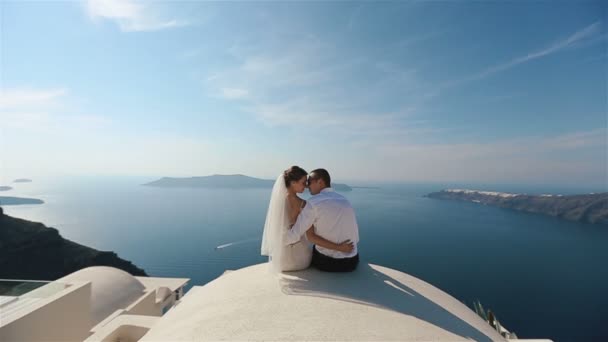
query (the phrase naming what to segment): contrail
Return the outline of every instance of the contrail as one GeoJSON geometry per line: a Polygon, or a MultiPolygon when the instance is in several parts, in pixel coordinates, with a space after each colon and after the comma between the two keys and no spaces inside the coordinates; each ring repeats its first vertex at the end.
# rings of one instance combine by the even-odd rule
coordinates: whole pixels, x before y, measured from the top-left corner
{"type": "Polygon", "coordinates": [[[230,246],[237,245],[241,244],[260,240],[260,238],[251,238],[243,240],[220,245],[215,247],[216,250],[223,249],[230,246]]]}

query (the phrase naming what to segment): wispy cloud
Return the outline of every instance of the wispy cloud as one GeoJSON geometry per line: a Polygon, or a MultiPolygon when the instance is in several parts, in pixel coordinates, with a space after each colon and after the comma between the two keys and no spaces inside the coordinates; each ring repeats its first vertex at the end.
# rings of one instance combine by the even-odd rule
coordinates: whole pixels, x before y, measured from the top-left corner
{"type": "Polygon", "coordinates": [[[544,48],[513,59],[507,62],[490,67],[477,73],[457,80],[445,82],[439,88],[446,88],[474,81],[483,79],[498,73],[528,62],[553,54],[569,49],[584,46],[591,41],[596,42],[600,40],[596,39],[603,37],[597,34],[601,32],[601,22],[595,22],[572,34],[568,37],[552,44],[544,48]]]}
{"type": "Polygon", "coordinates": [[[207,174],[208,164],[221,165],[223,155],[210,153],[212,144],[198,137],[189,137],[164,131],[158,132],[140,129],[136,134],[124,129],[124,124],[106,116],[87,113],[87,109],[75,108],[72,98],[67,89],[8,88],[0,91],[0,130],[2,134],[0,141],[0,158],[3,163],[3,171],[0,175],[0,180],[10,174],[17,175],[25,173],[29,175],[47,176],[49,172],[60,174],[64,173],[109,174],[141,174],[176,175],[207,174]]]}
{"type": "Polygon", "coordinates": [[[52,89],[39,89],[17,88],[2,88],[0,91],[0,109],[7,109],[25,106],[47,105],[57,99],[67,94],[67,90],[62,88],[52,89]]]}
{"type": "Polygon", "coordinates": [[[246,89],[236,88],[224,88],[220,89],[220,94],[222,98],[233,100],[238,99],[244,99],[248,97],[249,93],[250,92],[246,89]]]}
{"type": "Polygon", "coordinates": [[[428,153],[436,150],[438,156],[442,155],[444,159],[462,159],[493,156],[501,158],[516,155],[532,155],[542,153],[573,149],[595,147],[601,146],[608,147],[608,130],[604,128],[592,130],[567,133],[555,136],[539,137],[523,137],[500,141],[477,143],[435,144],[406,144],[398,143],[381,145],[380,150],[388,154],[400,155],[405,152],[420,151],[425,155],[431,156],[435,153],[428,153]]]}
{"type": "Polygon", "coordinates": [[[97,115],[74,113],[70,113],[68,102],[68,90],[64,88],[43,89],[25,88],[1,88],[0,93],[0,117],[1,127],[6,128],[17,129],[21,132],[27,131],[36,133],[45,132],[64,132],[68,130],[85,130],[102,127],[111,122],[108,118],[97,115]]]}
{"type": "MultiPolygon", "coordinates": [[[[46,177],[50,174],[79,174],[98,175],[103,174],[173,176],[205,175],[214,172],[222,172],[221,167],[225,157],[216,152],[219,147],[198,137],[193,138],[164,132],[160,133],[144,131],[134,135],[123,132],[118,125],[109,124],[101,131],[96,127],[70,122],[65,122],[74,126],[64,128],[63,132],[46,131],[23,137],[22,131],[6,130],[6,141],[20,148],[7,148],[2,155],[5,179],[12,174],[13,178],[21,174],[39,177],[46,177]]],[[[4,175],[0,174],[1,182],[4,175]]]]}
{"type": "Polygon", "coordinates": [[[405,70],[391,64],[369,60],[364,56],[351,56],[347,59],[336,51],[334,46],[314,36],[296,38],[294,43],[282,44],[279,48],[231,46],[230,51],[238,62],[230,67],[206,76],[203,82],[212,96],[237,101],[241,108],[264,124],[274,127],[279,126],[295,128],[312,125],[319,127],[331,127],[334,132],[342,132],[349,136],[381,136],[375,132],[396,132],[403,124],[403,119],[413,115],[414,101],[407,103],[406,91],[413,91],[415,83],[415,70],[405,70]],[[353,77],[363,70],[373,76],[369,83],[354,82],[353,77]],[[392,95],[398,90],[405,103],[395,104],[392,95]]]}
{"type": "MultiPolygon", "coordinates": [[[[390,160],[392,169],[403,179],[418,180],[443,180],[486,181],[520,181],[524,180],[551,181],[566,181],[574,179],[586,179],[597,182],[605,180],[608,170],[607,162],[608,134],[607,128],[569,133],[555,136],[541,137],[524,137],[501,141],[477,143],[439,144],[416,144],[396,143],[378,145],[377,151],[381,160],[390,160]],[[577,152],[592,151],[591,153],[597,158],[577,158],[577,152]]],[[[377,162],[379,167],[386,166],[381,162],[377,162]]],[[[381,173],[380,169],[370,173],[381,173]]]]}
{"type": "Polygon", "coordinates": [[[101,18],[115,21],[122,31],[128,32],[147,31],[154,31],[183,26],[189,25],[188,22],[180,20],[163,18],[142,2],[127,0],[88,0],[85,6],[88,14],[94,20],[101,18]]]}
{"type": "Polygon", "coordinates": [[[570,149],[574,149],[586,147],[608,146],[608,130],[605,128],[600,128],[595,130],[579,132],[575,132],[549,138],[543,140],[538,144],[538,148],[545,149],[563,150],[570,149]]]}
{"type": "Polygon", "coordinates": [[[98,115],[68,114],[64,114],[41,111],[13,111],[9,112],[3,112],[1,115],[3,122],[1,128],[9,128],[18,132],[31,134],[48,133],[56,136],[60,136],[70,132],[85,132],[106,127],[110,125],[112,121],[106,117],[98,115]]]}
{"type": "MultiPolygon", "coordinates": [[[[471,142],[461,135],[447,134],[463,129],[452,125],[451,120],[431,112],[442,111],[443,105],[440,100],[432,104],[427,101],[445,87],[484,78],[520,65],[570,49],[578,49],[595,40],[601,30],[600,23],[594,23],[554,43],[486,69],[451,84],[437,84],[425,74],[428,61],[398,58],[396,53],[385,52],[412,47],[420,42],[440,36],[445,32],[431,33],[378,44],[375,51],[344,50],[334,41],[310,34],[281,33],[278,38],[262,42],[255,33],[249,39],[234,39],[227,50],[231,57],[221,70],[213,69],[201,79],[209,95],[226,99],[267,126],[289,130],[298,138],[311,139],[316,132],[331,132],[333,144],[343,144],[348,154],[357,151],[356,156],[343,155],[338,163],[361,169],[361,178],[428,180],[455,179],[503,180],[513,177],[517,180],[552,178],[557,179],[596,177],[606,169],[601,158],[572,159],[582,151],[595,157],[602,148],[606,149],[606,130],[573,133],[550,137],[529,137],[503,141],[471,142]],[[369,162],[361,166],[361,152],[368,156],[369,162]],[[433,114],[424,120],[427,113],[433,114]]],[[[527,96],[524,90],[502,94],[473,96],[473,103],[490,104],[527,96]]],[[[338,170],[342,166],[331,164],[338,170]]]]}

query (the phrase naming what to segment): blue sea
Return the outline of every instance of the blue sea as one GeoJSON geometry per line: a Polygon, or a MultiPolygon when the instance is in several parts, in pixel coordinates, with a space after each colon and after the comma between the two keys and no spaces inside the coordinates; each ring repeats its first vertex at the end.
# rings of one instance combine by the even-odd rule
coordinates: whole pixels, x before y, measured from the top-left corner
{"type": "MultiPolygon", "coordinates": [[[[422,195],[449,187],[512,192],[568,194],[607,191],[595,188],[468,184],[438,184],[378,184],[373,188],[357,188],[345,194],[355,208],[360,228],[360,255],[363,262],[379,264],[414,275],[442,289],[469,306],[475,299],[494,312],[502,324],[521,338],[549,338],[555,341],[608,341],[608,265],[608,227],[566,221],[550,217],[518,212],[471,203],[430,199],[422,195]]],[[[260,254],[260,240],[271,189],[222,190],[218,189],[168,189],[140,186],[155,179],[134,177],[91,177],[47,180],[36,180],[32,183],[9,184],[16,189],[0,193],[4,196],[25,196],[43,199],[46,204],[3,207],[7,214],[56,227],[65,238],[102,250],[111,250],[142,268],[151,276],[182,277],[191,279],[190,285],[203,285],[225,272],[266,261],[260,254]],[[227,247],[216,250],[216,246],[233,244],[227,247]]]]}

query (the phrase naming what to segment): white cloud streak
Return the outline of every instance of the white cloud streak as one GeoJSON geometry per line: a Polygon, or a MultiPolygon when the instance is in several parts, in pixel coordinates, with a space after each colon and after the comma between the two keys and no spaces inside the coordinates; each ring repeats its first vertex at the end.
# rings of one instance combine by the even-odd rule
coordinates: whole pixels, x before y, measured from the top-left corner
{"type": "Polygon", "coordinates": [[[102,127],[111,122],[107,117],[89,114],[69,114],[70,110],[66,109],[68,90],[64,88],[48,89],[18,88],[1,88],[0,93],[0,127],[4,129],[14,129],[23,132],[35,133],[46,132],[64,132],[68,130],[85,130],[102,127]]]}
{"type": "Polygon", "coordinates": [[[221,90],[220,88],[221,97],[223,98],[232,100],[237,99],[244,99],[248,97],[249,93],[250,92],[246,89],[234,88],[222,88],[221,90]]]}
{"type": "Polygon", "coordinates": [[[96,20],[100,18],[115,21],[121,30],[127,32],[155,31],[189,25],[189,23],[184,21],[173,19],[166,19],[162,18],[149,7],[142,2],[127,0],[88,0],[85,5],[86,11],[91,19],[96,20]]]}
{"type": "MultiPolygon", "coordinates": [[[[436,144],[423,145],[419,144],[385,144],[377,148],[379,162],[369,164],[382,168],[387,166],[382,160],[391,161],[392,175],[384,173],[383,177],[413,180],[460,181],[562,181],[566,182],[578,179],[599,182],[606,180],[607,171],[608,131],[604,128],[597,130],[578,132],[546,137],[529,137],[496,142],[480,143],[436,144]],[[596,158],[582,157],[578,159],[576,151],[592,154],[596,158]]],[[[382,170],[373,170],[372,174],[382,174],[382,170]]]]}
{"type": "Polygon", "coordinates": [[[35,90],[37,89],[2,88],[0,91],[0,109],[6,109],[17,108],[25,106],[29,107],[34,106],[47,105],[67,94],[67,90],[62,88],[55,89],[35,90]]]}
{"type": "Polygon", "coordinates": [[[69,92],[64,89],[9,88],[1,90],[0,133],[0,181],[17,177],[24,174],[47,177],[51,174],[163,174],[173,174],[182,175],[189,171],[205,170],[208,165],[219,165],[223,159],[222,155],[212,151],[210,143],[196,137],[186,137],[168,133],[142,132],[135,135],[123,129],[123,126],[105,116],[74,112],[69,99],[64,96],[69,92]]]}
{"type": "Polygon", "coordinates": [[[391,103],[387,89],[392,92],[398,86],[414,90],[415,70],[401,70],[395,73],[395,66],[385,63],[371,63],[363,56],[355,56],[345,60],[335,51],[335,47],[313,36],[297,38],[295,43],[282,45],[280,49],[267,49],[259,46],[257,50],[246,47],[233,46],[229,49],[238,62],[233,66],[207,76],[203,81],[212,96],[237,101],[242,110],[251,114],[258,120],[268,126],[297,128],[311,126],[332,128],[333,132],[351,136],[379,136],[381,131],[396,133],[398,127],[403,126],[403,119],[413,115],[414,105],[377,110],[373,108],[375,103],[391,103]],[[374,79],[372,83],[362,84],[352,82],[353,76],[363,69],[369,71],[374,79]]]}
{"type": "Polygon", "coordinates": [[[458,80],[445,82],[439,88],[447,88],[473,81],[480,80],[528,62],[553,54],[569,49],[584,46],[587,41],[597,41],[598,33],[601,32],[601,22],[595,22],[572,34],[568,37],[553,44],[543,49],[531,52],[525,55],[513,59],[507,62],[490,67],[480,72],[458,80]]]}

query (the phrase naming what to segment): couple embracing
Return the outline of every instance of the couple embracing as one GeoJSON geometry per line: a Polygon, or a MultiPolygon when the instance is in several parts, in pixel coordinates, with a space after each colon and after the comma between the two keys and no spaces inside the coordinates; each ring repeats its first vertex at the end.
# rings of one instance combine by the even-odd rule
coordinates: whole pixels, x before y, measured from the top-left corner
{"type": "Polygon", "coordinates": [[[359,261],[357,246],[359,239],[357,222],[353,208],[346,198],[332,189],[330,174],[324,169],[316,169],[309,174],[299,166],[292,166],[281,174],[274,184],[264,228],[261,250],[261,254],[268,256],[271,267],[276,272],[301,270],[312,266],[322,271],[333,272],[349,272],[355,270],[359,261]],[[306,201],[298,196],[307,188],[312,196],[306,201]]]}

